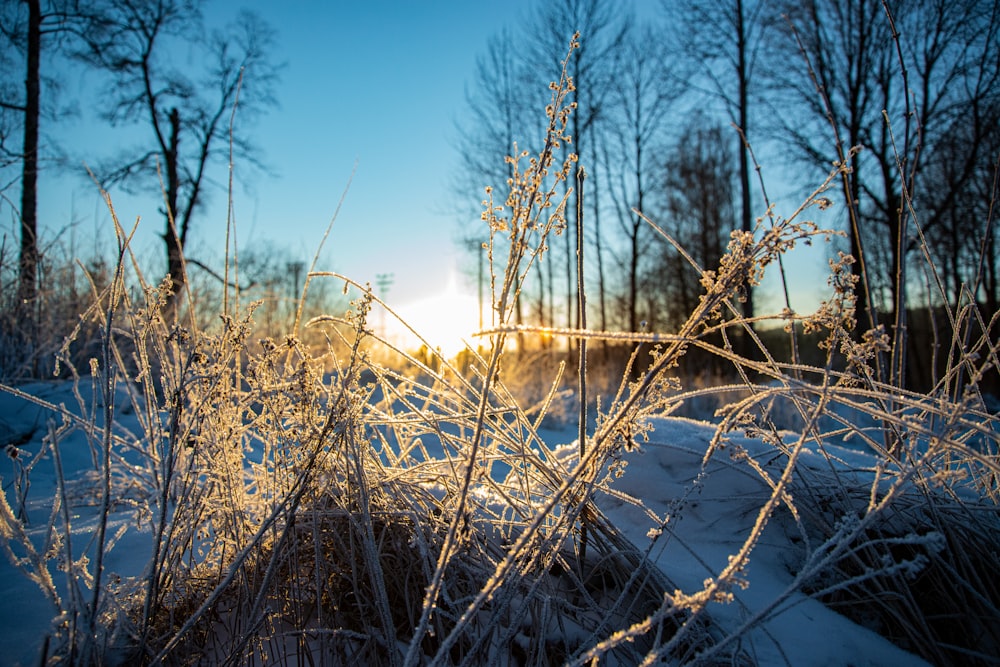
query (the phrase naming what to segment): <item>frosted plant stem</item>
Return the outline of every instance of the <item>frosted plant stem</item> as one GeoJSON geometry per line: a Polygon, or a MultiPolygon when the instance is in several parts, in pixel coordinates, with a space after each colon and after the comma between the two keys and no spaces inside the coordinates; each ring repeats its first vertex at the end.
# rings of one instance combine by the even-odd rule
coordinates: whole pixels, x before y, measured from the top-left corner
{"type": "Polygon", "coordinates": [[[298,507],[304,494],[308,489],[304,478],[295,481],[299,486],[272,510],[270,514],[263,521],[248,543],[236,555],[224,576],[195,612],[190,615],[183,625],[171,638],[154,658],[151,664],[162,664],[170,653],[179,643],[182,637],[187,634],[206,613],[215,607],[216,603],[234,580],[249,556],[259,548],[263,537],[282,516],[292,516],[298,507]]]}
{"type": "MultiPolygon", "coordinates": [[[[585,275],[583,222],[584,214],[584,181],[587,175],[584,168],[581,164],[576,171],[576,208],[577,270],[578,322],[581,329],[587,329],[586,312],[585,275]]],[[[579,338],[578,343],[579,422],[578,429],[579,457],[582,461],[586,452],[587,424],[587,342],[586,338],[579,338]]],[[[580,527],[580,562],[582,567],[586,560],[587,540],[587,525],[584,521],[580,527]]],[[[581,502],[586,502],[586,495],[581,502]]]]}
{"type": "MultiPolygon", "coordinates": [[[[124,261],[129,242],[122,237],[119,230],[119,247],[114,276],[108,294],[109,301],[105,313],[105,324],[102,334],[102,348],[103,374],[93,373],[100,380],[100,384],[103,411],[101,489],[102,500],[98,522],[92,599],[90,605],[88,622],[87,651],[82,657],[84,661],[92,661],[93,642],[96,635],[96,626],[102,587],[107,528],[111,506],[111,466],[115,402],[115,384],[117,373],[113,351],[113,334],[114,318],[124,293],[124,261]]],[[[92,371],[97,371],[96,362],[92,362],[92,371]]]]}
{"type": "Polygon", "coordinates": [[[365,440],[356,432],[349,440],[348,446],[353,450],[356,481],[360,498],[361,514],[366,539],[363,544],[372,586],[375,596],[377,609],[383,629],[387,651],[392,667],[400,666],[400,659],[394,623],[392,619],[381,561],[378,556],[371,512],[371,498],[367,476],[364,468],[363,453],[359,444],[365,440]]]}

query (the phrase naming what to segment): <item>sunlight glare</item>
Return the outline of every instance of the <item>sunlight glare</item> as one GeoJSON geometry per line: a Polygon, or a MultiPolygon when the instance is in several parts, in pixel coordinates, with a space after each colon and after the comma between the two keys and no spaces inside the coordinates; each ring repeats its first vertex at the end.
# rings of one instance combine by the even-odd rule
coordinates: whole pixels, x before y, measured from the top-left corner
{"type": "MultiPolygon", "coordinates": [[[[435,348],[439,348],[446,358],[452,358],[466,347],[465,341],[475,348],[478,340],[471,335],[479,329],[479,309],[477,297],[459,292],[452,277],[445,290],[398,309],[399,316],[435,348]]],[[[408,350],[420,346],[420,341],[401,324],[395,323],[390,334],[394,340],[408,350]]]]}

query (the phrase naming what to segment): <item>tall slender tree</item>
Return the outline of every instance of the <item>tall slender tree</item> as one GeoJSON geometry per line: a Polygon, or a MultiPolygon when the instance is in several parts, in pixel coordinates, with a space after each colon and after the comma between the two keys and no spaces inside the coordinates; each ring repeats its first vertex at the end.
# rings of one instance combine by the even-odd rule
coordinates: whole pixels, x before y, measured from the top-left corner
{"type": "MultiPolygon", "coordinates": [[[[504,30],[488,40],[486,51],[477,58],[474,79],[466,89],[466,104],[469,114],[466,120],[457,124],[457,148],[462,160],[453,187],[459,201],[468,203],[459,212],[463,219],[475,220],[477,224],[465,233],[463,240],[477,253],[477,267],[482,258],[481,198],[474,193],[482,193],[485,186],[492,186],[495,192],[506,192],[507,183],[513,176],[513,165],[504,159],[513,155],[516,143],[519,150],[530,148],[539,127],[529,73],[521,45],[512,31],[504,30]]],[[[536,309],[540,314],[540,323],[544,323],[544,289],[538,289],[536,309]]],[[[520,297],[515,304],[515,318],[518,325],[524,322],[524,305],[520,297]]],[[[486,279],[481,272],[479,280],[486,279]]]]}
{"type": "MultiPolygon", "coordinates": [[[[8,144],[5,130],[0,147],[9,160],[21,165],[19,206],[20,234],[19,271],[17,297],[20,323],[30,330],[35,319],[33,314],[38,292],[38,182],[40,158],[40,131],[43,115],[43,74],[42,59],[43,49],[53,49],[70,44],[69,38],[85,33],[92,20],[91,13],[75,0],[20,0],[5,4],[0,13],[0,39],[19,57],[13,62],[3,62],[9,73],[20,71],[22,77],[20,87],[5,77],[0,92],[0,104],[6,121],[12,115],[18,119],[9,124],[21,129],[21,141],[19,150],[8,144]]],[[[27,331],[29,340],[34,333],[27,331]]]]}
{"type": "Polygon", "coordinates": [[[863,308],[867,313],[861,320],[865,326],[874,326],[874,313],[869,307],[872,297],[867,278],[868,254],[862,252],[861,223],[857,216],[865,179],[871,165],[851,150],[869,142],[870,134],[879,123],[875,72],[891,72],[891,38],[878,0],[840,0],[828,3],[810,1],[795,6],[790,2],[778,7],[786,19],[780,53],[773,53],[778,62],[769,68],[781,93],[797,103],[796,112],[775,118],[781,121],[780,136],[787,137],[803,159],[811,165],[829,165],[833,159],[849,165],[852,170],[844,176],[845,199],[849,204],[848,230],[851,254],[858,260],[852,268],[864,288],[863,308]]]}
{"type": "MultiPolygon", "coordinates": [[[[731,140],[737,148],[740,207],[739,227],[745,231],[752,231],[754,223],[749,147],[744,145],[755,135],[752,126],[752,113],[756,100],[753,89],[759,85],[759,54],[773,26],[774,18],[769,12],[770,0],[729,0],[702,2],[684,2],[680,0],[663,0],[661,6],[668,19],[668,25],[673,26],[671,38],[676,47],[678,60],[692,64],[687,70],[693,89],[708,98],[719,102],[727,119],[735,128],[731,140]]],[[[747,318],[754,315],[753,291],[748,289],[743,309],[747,318]]]]}
{"type": "Polygon", "coordinates": [[[196,212],[205,199],[211,161],[228,156],[227,125],[239,97],[239,122],[232,138],[235,155],[242,165],[260,166],[252,142],[244,129],[254,116],[277,103],[272,95],[279,68],[271,59],[275,32],[255,14],[242,11],[231,26],[206,34],[198,0],[106,0],[103,24],[87,36],[86,49],[79,55],[84,61],[110,75],[105,101],[106,119],[113,125],[147,123],[151,134],[148,147],[111,160],[98,173],[104,184],[159,191],[161,187],[158,169],[162,172],[164,201],[166,267],[174,285],[174,300],[184,290],[186,282],[184,252],[196,212]],[[203,66],[184,71],[173,64],[174,48],[204,48],[203,66]]]}
{"type": "MultiPolygon", "coordinates": [[[[667,230],[702,270],[716,268],[723,254],[730,232],[735,228],[738,217],[738,173],[735,168],[734,146],[725,129],[703,116],[694,116],[668,153],[664,163],[661,206],[667,230]]],[[[650,280],[657,284],[662,298],[659,306],[667,326],[678,326],[695,307],[701,292],[701,274],[667,244],[662,244],[662,254],[659,262],[652,267],[650,280]]]]}
{"type": "MultiPolygon", "coordinates": [[[[531,56],[534,62],[547,66],[538,68],[547,73],[563,58],[569,41],[574,34],[579,33],[579,47],[573,53],[568,64],[568,72],[574,83],[572,101],[576,106],[570,121],[573,144],[566,147],[591,165],[596,163],[597,152],[584,141],[605,113],[615,72],[613,64],[618,61],[616,54],[625,44],[630,15],[622,12],[619,4],[608,0],[557,0],[540,4],[532,37],[533,51],[531,56]]],[[[564,235],[565,267],[565,311],[567,324],[574,327],[576,277],[574,273],[576,244],[572,224],[564,235]]],[[[585,202],[594,197],[591,190],[598,181],[589,177],[585,182],[585,202]]],[[[566,219],[576,220],[576,197],[572,197],[566,219]]]]}
{"type": "Polygon", "coordinates": [[[23,304],[33,303],[37,289],[36,281],[38,254],[37,243],[37,202],[38,146],[40,106],[40,67],[42,24],[42,12],[39,0],[25,0],[28,10],[26,33],[26,59],[23,138],[23,164],[21,210],[21,238],[19,270],[19,302],[23,304]]]}
{"type": "Polygon", "coordinates": [[[670,79],[664,51],[657,49],[657,35],[651,26],[631,30],[620,52],[615,67],[618,74],[611,88],[604,127],[607,138],[607,149],[602,164],[607,174],[609,194],[626,248],[619,258],[625,285],[624,303],[626,314],[624,325],[631,331],[639,331],[640,313],[640,284],[644,258],[650,249],[647,237],[651,229],[640,216],[650,214],[649,194],[658,187],[654,180],[666,143],[667,116],[684,89],[670,79]]]}

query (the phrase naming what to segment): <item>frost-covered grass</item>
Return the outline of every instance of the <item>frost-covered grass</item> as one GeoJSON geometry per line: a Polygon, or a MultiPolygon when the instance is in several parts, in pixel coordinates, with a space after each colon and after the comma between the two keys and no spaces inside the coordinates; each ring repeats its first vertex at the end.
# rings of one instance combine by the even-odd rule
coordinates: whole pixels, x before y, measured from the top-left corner
{"type": "MultiPolygon", "coordinates": [[[[495,320],[480,349],[453,360],[396,350],[373,333],[368,315],[385,305],[365,289],[345,317],[318,317],[273,340],[255,337],[253,307],[227,300],[217,326],[207,330],[165,309],[168,285],[149,285],[134,268],[123,229],[117,270],[82,319],[100,332],[92,361],[72,382],[3,387],[9,458],[0,505],[0,538],[12,567],[4,570],[7,657],[23,663],[141,663],[466,665],[635,664],[904,664],[995,664],[1000,648],[996,555],[1000,550],[997,415],[987,409],[977,383],[998,365],[991,320],[963,335],[979,316],[973,304],[954,316],[958,348],[953,369],[928,395],[908,392],[881,379],[880,358],[890,351],[882,331],[853,336],[854,287],[845,257],[832,265],[833,298],[808,318],[785,312],[774,317],[824,333],[825,366],[779,362],[760,344],[752,359],[739,356],[730,341],[754,334],[739,315],[738,296],[795,243],[831,235],[803,217],[830,204],[827,181],[787,218],[767,217],[756,234],[735,233],[720,266],[702,273],[703,299],[677,333],[546,331],[575,341],[604,339],[638,346],[617,387],[596,403],[569,374],[585,381],[589,367],[556,368],[545,392],[520,392],[508,339],[538,331],[513,326],[514,302],[551,236],[565,228],[563,188],[576,159],[558,162],[570,107],[566,76],[554,86],[546,144],[538,154],[513,157],[515,176],[502,204],[486,200],[495,320]],[[693,348],[730,364],[731,383],[688,386],[675,369],[693,348]],[[722,408],[698,422],[673,417],[686,405],[714,399],[722,408]],[[578,415],[585,425],[554,434],[544,426],[557,403],[561,418],[578,415]]],[[[314,270],[309,281],[351,281],[314,270]]]]}

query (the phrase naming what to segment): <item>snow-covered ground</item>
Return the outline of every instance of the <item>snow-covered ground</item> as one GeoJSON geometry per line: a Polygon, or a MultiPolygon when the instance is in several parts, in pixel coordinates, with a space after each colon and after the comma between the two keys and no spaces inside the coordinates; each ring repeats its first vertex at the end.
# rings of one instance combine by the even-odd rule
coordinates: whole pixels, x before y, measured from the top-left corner
{"type": "MultiPolygon", "coordinates": [[[[4,462],[0,468],[3,492],[14,513],[18,511],[18,470],[30,466],[29,484],[23,497],[27,516],[26,531],[38,546],[45,542],[58,480],[55,462],[49,453],[38,458],[44,436],[63,425],[64,417],[0,390],[0,441],[4,446],[4,462]]],[[[0,568],[0,665],[38,665],[43,639],[56,619],[56,610],[37,585],[13,565],[5,549],[0,568]]],[[[81,430],[70,430],[64,437],[60,451],[61,464],[69,498],[74,502],[68,513],[75,548],[86,547],[92,553],[97,514],[94,451],[81,430]]],[[[140,575],[150,555],[149,531],[137,521],[135,507],[123,506],[112,514],[108,534],[117,539],[105,562],[109,572],[125,577],[140,575]]],[[[51,382],[20,387],[23,391],[76,414],[82,414],[70,382],[51,382]]],[[[115,421],[137,433],[135,417],[119,410],[115,421]]],[[[65,576],[51,567],[53,581],[62,596],[66,595],[65,576]]],[[[81,383],[81,399],[92,405],[89,385],[81,383]]],[[[23,558],[24,552],[15,546],[15,555],[23,558]]],[[[63,526],[63,519],[56,518],[56,526],[63,526]]],[[[129,405],[122,399],[120,406],[129,405]]]]}
{"type": "MultiPolygon", "coordinates": [[[[621,499],[602,495],[597,501],[611,520],[641,550],[650,544],[649,531],[657,526],[650,514],[674,517],[651,551],[651,557],[683,592],[699,591],[704,580],[717,574],[743,543],[770,491],[763,480],[744,463],[731,458],[725,450],[714,456],[701,478],[703,456],[714,431],[710,423],[673,417],[657,421],[649,442],[625,455],[628,465],[614,488],[642,502],[646,511],[621,499]]],[[[744,590],[737,589],[731,604],[712,603],[708,613],[725,630],[734,630],[781,596],[783,600],[766,621],[743,637],[741,648],[761,665],[825,666],[838,665],[917,665],[925,663],[798,591],[782,597],[793,577],[791,569],[802,555],[790,524],[778,514],[768,525],[751,558],[744,590]]],[[[58,480],[50,454],[34,461],[48,428],[58,427],[62,419],[22,399],[0,391],[0,436],[9,446],[0,475],[6,500],[17,512],[18,465],[33,465],[26,494],[27,528],[38,545],[44,540],[58,480]]],[[[5,554],[0,564],[0,665],[37,665],[44,636],[53,622],[53,609],[35,584],[18,571],[5,554]]],[[[68,513],[79,546],[95,531],[93,480],[84,473],[94,468],[91,447],[79,431],[65,438],[60,449],[64,473],[76,503],[68,513]]],[[[150,541],[135,507],[125,503],[113,511],[110,535],[121,535],[106,564],[109,573],[124,577],[140,575],[150,555],[150,541]]],[[[76,402],[68,382],[29,385],[23,389],[51,403],[74,409],[76,402]]],[[[865,454],[846,449],[836,453],[843,466],[857,474],[874,463],[865,454]]],[[[775,451],[755,440],[733,435],[730,447],[742,446],[751,457],[775,451]]],[[[830,459],[805,451],[801,465],[827,466],[830,459]]],[[[123,428],[138,430],[133,415],[121,412],[116,416],[123,428]]],[[[51,572],[63,595],[66,588],[59,572],[51,572]]],[[[572,429],[566,429],[565,442],[572,440],[572,429]]]]}
{"type": "MultiPolygon", "coordinates": [[[[643,502],[644,507],[662,517],[674,516],[650,553],[652,558],[686,594],[701,589],[704,579],[717,575],[727,564],[730,555],[737,553],[756,520],[758,511],[771,492],[762,478],[744,464],[730,459],[725,450],[712,458],[699,482],[693,482],[701,472],[702,459],[715,430],[707,422],[678,418],[659,419],[649,441],[638,451],[626,454],[628,465],[616,488],[643,502]],[[675,501],[686,498],[679,507],[675,501]]],[[[800,592],[794,592],[770,614],[768,620],[745,637],[741,647],[760,665],[818,666],[823,665],[924,665],[923,661],[800,592]]],[[[769,522],[744,574],[748,584],[745,589],[733,588],[734,601],[728,604],[712,603],[707,611],[725,630],[734,630],[783,595],[793,578],[792,569],[802,550],[792,542],[795,530],[779,514],[769,522]]],[[[651,541],[647,534],[655,526],[648,514],[632,504],[611,497],[598,501],[611,520],[634,544],[644,547],[651,541]]],[[[741,446],[752,456],[773,456],[775,451],[759,441],[733,435],[729,447],[741,446]]],[[[870,457],[847,449],[837,452],[846,466],[854,470],[873,467],[870,457]]],[[[825,466],[827,459],[806,450],[799,465],[825,466]]]]}

